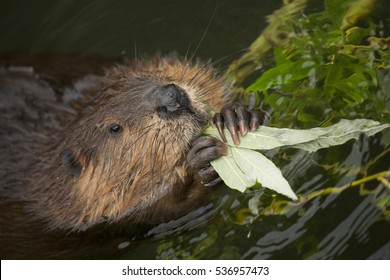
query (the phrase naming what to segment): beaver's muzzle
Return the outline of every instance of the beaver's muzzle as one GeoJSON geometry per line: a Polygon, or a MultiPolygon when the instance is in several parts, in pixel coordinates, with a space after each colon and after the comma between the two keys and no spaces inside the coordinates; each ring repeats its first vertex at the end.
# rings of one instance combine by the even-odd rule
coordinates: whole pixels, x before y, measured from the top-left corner
{"type": "Polygon", "coordinates": [[[155,87],[150,93],[147,99],[155,106],[157,115],[164,119],[174,118],[184,113],[193,112],[192,106],[187,94],[183,89],[178,86],[174,84],[166,84],[168,85],[159,86],[155,87]]]}

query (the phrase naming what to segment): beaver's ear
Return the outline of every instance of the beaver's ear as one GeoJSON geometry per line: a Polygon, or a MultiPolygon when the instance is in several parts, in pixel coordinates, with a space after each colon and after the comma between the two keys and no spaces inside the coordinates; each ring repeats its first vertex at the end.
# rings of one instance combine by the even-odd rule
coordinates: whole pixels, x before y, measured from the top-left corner
{"type": "Polygon", "coordinates": [[[72,151],[66,148],[60,153],[60,157],[62,164],[63,168],[73,176],[78,178],[81,174],[83,167],[80,161],[77,159],[72,151]]]}

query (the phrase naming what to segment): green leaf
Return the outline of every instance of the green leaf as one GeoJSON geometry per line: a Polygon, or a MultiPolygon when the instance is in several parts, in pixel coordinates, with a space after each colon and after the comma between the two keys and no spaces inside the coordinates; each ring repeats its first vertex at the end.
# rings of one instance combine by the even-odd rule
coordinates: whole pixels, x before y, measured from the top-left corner
{"type": "Polygon", "coordinates": [[[231,150],[232,156],[235,160],[241,171],[252,179],[260,183],[264,187],[268,188],[284,195],[294,200],[298,199],[294,192],[292,190],[287,180],[283,176],[279,168],[277,168],[273,162],[260,153],[247,149],[240,148],[236,148],[232,147],[231,150]]]}
{"type": "MultiPolygon", "coordinates": [[[[365,133],[370,136],[386,128],[390,127],[390,124],[380,124],[379,122],[367,119],[362,119],[350,120],[342,119],[339,123],[326,127],[321,127],[304,130],[298,129],[277,128],[262,126],[255,132],[248,132],[248,134],[240,139],[241,144],[237,147],[255,150],[267,150],[279,147],[299,148],[311,152],[313,152],[319,149],[342,144],[351,139],[357,139],[361,133],[365,133]]],[[[221,139],[217,129],[213,127],[208,127],[204,133],[211,136],[221,139]]],[[[227,144],[231,146],[236,146],[233,142],[229,131],[225,128],[225,133],[227,140],[227,144]]]]}
{"type": "Polygon", "coordinates": [[[310,71],[315,64],[313,61],[307,60],[301,60],[303,61],[290,62],[286,62],[282,64],[268,70],[264,72],[260,78],[253,84],[246,89],[249,91],[263,91],[267,89],[275,86],[279,86],[297,81],[302,79],[308,77],[310,71]]]}
{"type": "Polygon", "coordinates": [[[224,181],[226,185],[233,189],[243,192],[247,188],[253,185],[257,182],[261,183],[263,187],[268,188],[284,195],[294,200],[298,199],[287,181],[283,176],[280,170],[275,166],[273,162],[260,153],[248,149],[233,147],[229,146],[228,155],[211,162],[212,165],[216,171],[224,181]]]}
{"type": "MultiPolygon", "coordinates": [[[[281,128],[276,128],[272,127],[262,126],[258,130],[254,132],[250,132],[244,137],[240,137],[240,143],[239,147],[243,148],[261,150],[267,150],[279,147],[312,141],[318,138],[318,135],[309,131],[293,129],[281,128]]],[[[211,136],[221,139],[217,129],[213,127],[208,127],[204,133],[211,136]]],[[[225,133],[227,140],[227,144],[231,146],[235,146],[229,131],[225,128],[225,133]]]]}
{"type": "Polygon", "coordinates": [[[381,124],[376,121],[365,119],[347,120],[343,119],[338,123],[328,127],[322,128],[321,127],[309,129],[310,133],[319,135],[317,139],[309,141],[305,143],[301,143],[289,146],[291,148],[303,149],[309,152],[314,152],[322,148],[326,148],[331,146],[340,145],[352,139],[357,139],[361,133],[365,133],[366,135],[371,136],[385,129],[390,127],[390,124],[381,124]]]}
{"type": "Polygon", "coordinates": [[[228,147],[228,156],[223,156],[211,162],[211,164],[222,179],[226,185],[233,189],[239,190],[239,191],[243,192],[249,187],[253,186],[257,182],[250,177],[249,178],[248,174],[243,173],[232,156],[231,150],[232,148],[228,147]]]}
{"type": "MultiPolygon", "coordinates": [[[[292,190],[289,184],[280,171],[272,162],[259,152],[253,150],[263,149],[264,150],[285,146],[291,148],[297,148],[312,152],[316,151],[319,149],[342,144],[351,139],[357,139],[361,133],[365,133],[370,136],[390,127],[390,124],[381,124],[376,121],[366,119],[346,120],[342,119],[339,123],[326,127],[320,127],[304,130],[281,128],[261,127],[255,132],[249,132],[245,137],[241,137],[241,142],[239,146],[234,145],[229,132],[225,130],[228,142],[228,155],[219,158],[210,163],[228,187],[244,192],[248,188],[259,182],[262,186],[273,190],[295,200],[297,197],[292,190]]],[[[216,128],[208,127],[204,133],[221,139],[216,128]]]]}

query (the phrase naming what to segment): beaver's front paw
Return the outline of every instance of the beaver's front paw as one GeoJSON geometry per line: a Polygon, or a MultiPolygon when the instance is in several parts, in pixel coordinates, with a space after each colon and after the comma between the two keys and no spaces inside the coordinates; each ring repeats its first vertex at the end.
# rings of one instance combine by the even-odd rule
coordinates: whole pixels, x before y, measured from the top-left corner
{"type": "Polygon", "coordinates": [[[257,110],[248,110],[241,104],[236,102],[231,104],[226,105],[222,108],[220,113],[216,113],[213,118],[212,123],[216,126],[223,141],[225,142],[227,141],[223,130],[225,126],[229,131],[233,140],[236,145],[240,144],[238,129],[240,132],[241,136],[245,136],[249,131],[256,131],[260,125],[260,124],[264,122],[264,115],[261,111],[257,110]]]}
{"type": "Polygon", "coordinates": [[[187,158],[191,169],[195,172],[195,180],[200,181],[203,185],[208,186],[212,186],[217,184],[220,180],[219,176],[214,169],[210,164],[211,161],[216,159],[224,155],[227,155],[227,148],[226,144],[219,140],[215,138],[207,136],[202,136],[197,139],[194,142],[191,149],[188,154],[187,158]]]}

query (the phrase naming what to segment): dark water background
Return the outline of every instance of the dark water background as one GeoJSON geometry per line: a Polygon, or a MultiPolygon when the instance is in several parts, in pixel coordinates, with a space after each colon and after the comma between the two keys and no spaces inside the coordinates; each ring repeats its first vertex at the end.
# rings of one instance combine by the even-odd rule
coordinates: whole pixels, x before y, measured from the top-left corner
{"type": "MultiPolygon", "coordinates": [[[[220,200],[189,217],[153,229],[142,239],[134,240],[130,237],[118,241],[118,253],[107,257],[131,259],[177,258],[280,259],[343,259],[390,258],[390,225],[388,216],[377,202],[389,196],[389,189],[374,179],[363,188],[354,187],[340,193],[317,197],[299,206],[293,206],[284,214],[255,215],[248,205],[254,202],[253,196],[262,196],[257,208],[261,210],[269,206],[274,198],[271,191],[263,191],[242,195],[227,188],[222,190],[220,200]]],[[[207,26],[211,19],[210,26],[196,53],[198,57],[215,61],[227,56],[220,64],[222,70],[258,36],[266,25],[266,17],[281,5],[281,1],[268,0],[256,1],[209,1],[187,0],[154,1],[100,0],[90,1],[16,0],[10,1],[0,0],[0,51],[17,50],[33,52],[94,53],[115,57],[120,56],[131,58],[141,54],[153,54],[158,51],[165,54],[175,51],[183,55],[193,53],[205,32],[207,26]]],[[[344,145],[327,149],[311,154],[299,151],[283,150],[276,154],[268,154],[283,171],[296,193],[304,195],[328,187],[338,187],[361,178],[363,168],[369,175],[388,170],[390,166],[390,136],[388,131],[369,138],[363,137],[357,141],[351,141],[344,145]]],[[[321,10],[322,1],[312,1],[311,10],[321,10]]],[[[385,25],[389,27],[389,17],[385,15],[385,25]]],[[[384,3],[384,10],[390,10],[389,3],[384,3]]],[[[364,116],[364,112],[356,112],[360,116],[364,116]]]]}
{"type": "Polygon", "coordinates": [[[48,0],[28,1],[6,1],[2,0],[0,4],[1,20],[0,31],[2,35],[0,49],[17,50],[96,53],[114,56],[123,55],[133,58],[136,50],[140,54],[152,54],[158,51],[164,54],[174,51],[184,55],[190,46],[192,53],[204,33],[214,11],[215,13],[205,38],[197,53],[198,57],[217,59],[247,47],[266,25],[264,17],[280,5],[280,1],[263,0],[258,5],[256,1],[198,1],[193,0],[179,1],[175,0],[165,1],[128,1],[124,0],[108,1],[99,0],[91,1],[52,1],[48,0]]]}

